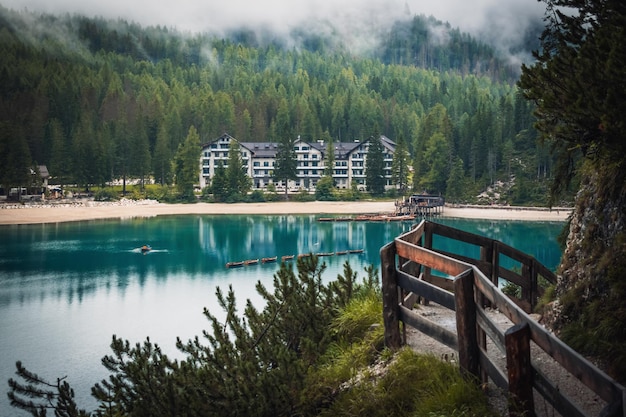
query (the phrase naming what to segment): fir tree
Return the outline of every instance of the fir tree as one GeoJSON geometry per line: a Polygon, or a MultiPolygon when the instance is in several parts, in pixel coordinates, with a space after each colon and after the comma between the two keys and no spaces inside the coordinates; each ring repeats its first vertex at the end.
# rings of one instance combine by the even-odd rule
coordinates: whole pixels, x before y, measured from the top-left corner
{"type": "Polygon", "coordinates": [[[366,158],[366,182],[368,191],[375,196],[383,195],[385,190],[384,165],[384,149],[378,134],[369,139],[369,146],[366,158]]]}
{"type": "Polygon", "coordinates": [[[194,200],[194,186],[199,180],[200,163],[199,158],[200,143],[199,136],[195,127],[191,126],[184,142],[179,147],[175,157],[175,167],[176,185],[182,199],[190,201],[194,200]]]}
{"type": "Polygon", "coordinates": [[[282,181],[285,188],[285,199],[288,199],[288,184],[289,180],[297,180],[297,156],[294,147],[296,141],[290,136],[283,136],[278,143],[278,146],[273,174],[273,179],[277,182],[282,181]]]}
{"type": "Polygon", "coordinates": [[[226,179],[227,183],[228,199],[236,201],[242,199],[250,189],[250,179],[246,173],[241,154],[240,146],[238,142],[232,139],[229,145],[228,161],[228,165],[226,168],[226,179]]]}

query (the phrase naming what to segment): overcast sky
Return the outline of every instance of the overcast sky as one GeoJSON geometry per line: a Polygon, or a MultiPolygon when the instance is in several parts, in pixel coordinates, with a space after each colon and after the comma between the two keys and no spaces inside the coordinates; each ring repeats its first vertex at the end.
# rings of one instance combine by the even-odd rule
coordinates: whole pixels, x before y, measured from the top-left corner
{"type": "Polygon", "coordinates": [[[536,0],[218,0],[19,0],[0,0],[0,4],[8,8],[19,10],[42,11],[54,13],[80,13],[91,17],[122,18],[145,25],[159,25],[184,31],[199,32],[212,31],[243,26],[270,28],[279,32],[286,32],[304,22],[309,22],[313,19],[324,19],[345,30],[347,35],[364,32],[365,28],[386,27],[389,21],[403,16],[421,14],[434,17],[484,40],[495,40],[506,43],[522,36],[530,21],[540,21],[546,6],[536,0]]]}

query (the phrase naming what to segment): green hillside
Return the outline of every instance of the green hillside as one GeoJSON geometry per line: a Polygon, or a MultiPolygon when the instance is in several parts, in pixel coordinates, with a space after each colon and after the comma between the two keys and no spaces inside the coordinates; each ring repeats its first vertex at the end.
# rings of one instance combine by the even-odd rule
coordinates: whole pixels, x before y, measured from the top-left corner
{"type": "Polygon", "coordinates": [[[551,176],[552,163],[546,148],[537,144],[530,104],[521,98],[515,86],[515,69],[507,66],[490,47],[435,20],[418,16],[406,22],[393,22],[376,49],[358,56],[342,45],[341,40],[306,32],[292,34],[299,39],[298,47],[275,36],[243,30],[230,33],[226,38],[205,34],[182,33],[163,27],[142,27],[134,23],[71,15],[56,16],[0,9],[0,167],[0,184],[13,187],[25,181],[22,167],[44,163],[57,184],[102,185],[115,178],[153,176],[157,182],[172,183],[171,160],[192,125],[196,128],[203,144],[226,132],[244,142],[276,141],[297,136],[310,141],[322,139],[337,141],[363,140],[379,132],[407,148],[414,171],[411,183],[415,190],[446,194],[449,201],[476,201],[476,195],[500,181],[514,185],[499,200],[515,204],[544,204],[547,200],[545,183],[551,176]],[[450,42],[442,46],[427,30],[434,25],[449,31],[450,42]]]}

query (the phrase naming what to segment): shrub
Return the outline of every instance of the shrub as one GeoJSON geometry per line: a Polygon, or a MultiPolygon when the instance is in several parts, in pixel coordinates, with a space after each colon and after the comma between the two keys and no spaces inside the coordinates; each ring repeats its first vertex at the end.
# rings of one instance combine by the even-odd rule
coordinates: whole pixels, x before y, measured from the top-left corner
{"type": "Polygon", "coordinates": [[[98,190],[96,192],[94,196],[94,200],[97,201],[115,201],[119,200],[119,198],[118,194],[115,190],[111,188],[106,187],[98,190]]]}

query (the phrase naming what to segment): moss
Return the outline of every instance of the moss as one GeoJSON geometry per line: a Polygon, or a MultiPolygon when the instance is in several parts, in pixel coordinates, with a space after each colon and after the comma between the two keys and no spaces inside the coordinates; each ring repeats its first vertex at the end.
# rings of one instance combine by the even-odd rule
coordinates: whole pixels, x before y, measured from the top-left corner
{"type": "Polygon", "coordinates": [[[340,394],[330,409],[323,412],[320,416],[347,416],[364,415],[376,417],[393,415],[400,416],[496,416],[494,412],[490,410],[486,398],[475,383],[465,380],[461,375],[457,366],[443,362],[435,356],[415,353],[409,347],[399,351],[382,376],[363,381],[340,394]]]}

